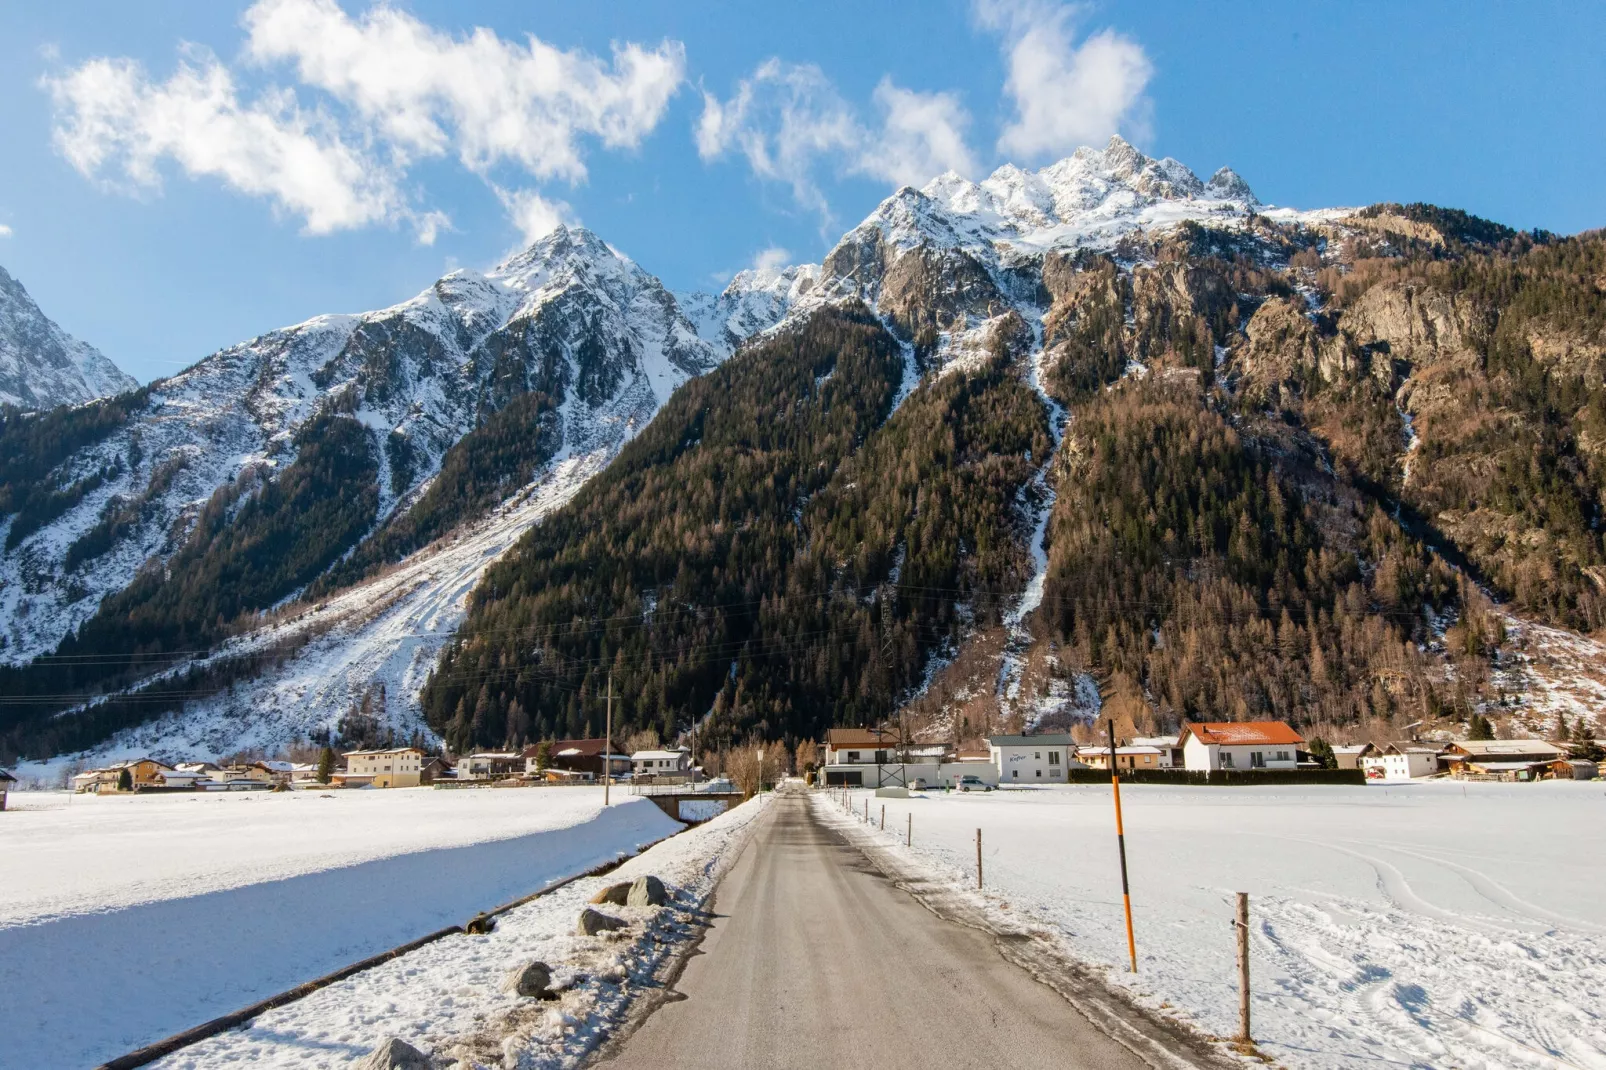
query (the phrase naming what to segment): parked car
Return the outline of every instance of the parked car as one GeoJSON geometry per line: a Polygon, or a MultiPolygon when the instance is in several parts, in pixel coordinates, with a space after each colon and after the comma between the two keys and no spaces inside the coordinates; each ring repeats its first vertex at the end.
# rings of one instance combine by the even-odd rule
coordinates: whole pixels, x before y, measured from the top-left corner
{"type": "Polygon", "coordinates": [[[990,792],[994,786],[985,782],[977,775],[962,775],[957,782],[958,789],[962,792],[968,792],[974,790],[990,792]]]}
{"type": "Polygon", "coordinates": [[[925,778],[915,777],[907,785],[909,790],[914,791],[923,791],[928,790],[929,786],[925,778]]]}

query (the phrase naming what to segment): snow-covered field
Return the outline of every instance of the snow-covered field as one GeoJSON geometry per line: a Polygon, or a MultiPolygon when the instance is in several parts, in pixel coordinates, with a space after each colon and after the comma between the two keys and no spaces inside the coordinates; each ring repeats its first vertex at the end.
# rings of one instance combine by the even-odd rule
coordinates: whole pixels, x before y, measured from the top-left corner
{"type": "Polygon", "coordinates": [[[616,795],[605,811],[600,787],[471,791],[408,790],[104,797],[14,793],[0,823],[0,959],[8,979],[0,1010],[0,1066],[70,1066],[94,1064],[448,925],[639,848],[682,829],[649,801],[616,795]]]}
{"type": "MultiPolygon", "coordinates": [[[[1251,893],[1254,1040],[1265,1055],[1289,1067],[1444,1066],[1471,1068],[1606,1066],[1606,788],[1598,783],[1468,784],[1439,782],[1403,786],[1210,788],[1125,785],[1123,801],[1140,972],[1128,974],[1110,788],[1102,785],[870,801],[873,822],[886,805],[885,843],[900,841],[912,813],[915,848],[892,850],[956,888],[975,887],[975,830],[983,829],[984,910],[1043,932],[1083,962],[1110,966],[1108,979],[1211,1036],[1231,1037],[1238,1023],[1231,894],[1251,893]]],[[[849,821],[822,796],[821,811],[849,821]]],[[[861,818],[866,791],[854,799],[861,818]]]]}

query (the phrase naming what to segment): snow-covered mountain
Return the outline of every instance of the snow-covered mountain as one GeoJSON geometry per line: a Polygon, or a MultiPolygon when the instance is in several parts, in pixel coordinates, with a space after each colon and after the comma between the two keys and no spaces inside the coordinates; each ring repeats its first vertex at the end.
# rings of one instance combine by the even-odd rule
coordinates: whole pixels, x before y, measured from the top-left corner
{"type": "Polygon", "coordinates": [[[20,282],[0,267],[0,402],[26,409],[44,409],[59,405],[77,404],[135,388],[139,384],[95,348],[70,336],[44,314],[20,282]]]}
{"type": "Polygon", "coordinates": [[[438,470],[442,455],[480,420],[523,391],[543,391],[559,403],[563,438],[558,457],[616,448],[647,421],[677,384],[714,366],[721,352],[701,339],[658,280],[586,230],[561,228],[488,272],[456,271],[402,305],[366,314],[321,316],[220,351],[170,379],[151,384],[147,398],[107,434],[75,451],[51,472],[60,511],[18,540],[17,515],[0,521],[8,547],[0,557],[0,660],[14,665],[50,650],[92,615],[106,595],[124,588],[147,562],[164,560],[181,548],[201,510],[220,488],[280,472],[294,460],[296,431],[316,414],[334,405],[350,411],[366,429],[379,467],[376,526],[412,501],[438,470]]]}
{"type": "Polygon", "coordinates": [[[782,320],[818,281],[820,265],[802,264],[779,268],[752,268],[738,272],[719,295],[684,290],[675,295],[685,313],[705,340],[729,353],[744,340],[768,329],[782,320]]]}

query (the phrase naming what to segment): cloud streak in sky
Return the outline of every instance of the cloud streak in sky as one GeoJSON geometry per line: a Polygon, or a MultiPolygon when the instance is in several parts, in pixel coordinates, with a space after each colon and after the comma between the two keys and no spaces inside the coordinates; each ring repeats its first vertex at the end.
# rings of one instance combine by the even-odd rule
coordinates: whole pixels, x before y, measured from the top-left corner
{"type": "Polygon", "coordinates": [[[282,214],[299,217],[310,235],[379,224],[408,224],[426,245],[448,221],[442,213],[421,207],[408,187],[409,168],[421,160],[452,155],[487,182],[525,235],[570,216],[568,206],[529,189],[510,193],[491,179],[494,168],[513,168],[535,181],[584,182],[587,138],[611,149],[633,149],[655,128],[684,78],[684,48],[677,42],[617,45],[610,60],[553,47],[532,36],[517,44],[481,28],[461,37],[438,31],[406,13],[380,4],[355,20],[330,0],[261,0],[245,14],[247,58],[257,65],[289,64],[300,82],[296,88],[271,86],[248,98],[239,88],[234,73],[209,54],[188,47],[175,74],[154,80],[132,59],[96,58],[44,81],[56,108],[55,145],[83,175],[128,192],[161,189],[161,161],[172,160],[190,177],[212,177],[240,193],[265,198],[282,214]],[[298,89],[317,102],[303,106],[298,89]]]}
{"type": "Polygon", "coordinates": [[[976,165],[963,135],[970,118],[956,96],[946,93],[923,93],[901,88],[884,77],[873,95],[880,120],[867,124],[817,65],[788,63],[772,57],[759,65],[725,101],[707,90],[695,134],[699,155],[707,162],[734,152],[741,155],[758,177],[788,183],[797,202],[829,221],[830,209],[818,185],[818,170],[827,166],[900,185],[921,182],[942,170],[971,171],[976,165]]]}

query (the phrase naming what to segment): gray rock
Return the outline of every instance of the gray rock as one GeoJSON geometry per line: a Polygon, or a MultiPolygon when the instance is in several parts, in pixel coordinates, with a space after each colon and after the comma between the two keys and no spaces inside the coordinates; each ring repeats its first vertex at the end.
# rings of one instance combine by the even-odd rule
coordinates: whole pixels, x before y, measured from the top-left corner
{"type": "Polygon", "coordinates": [[[615,931],[626,927],[626,922],[621,919],[587,908],[581,914],[578,920],[576,931],[578,935],[591,936],[607,931],[615,931]]]}
{"type": "Polygon", "coordinates": [[[429,1058],[417,1049],[399,1038],[391,1037],[384,1041],[358,1065],[358,1070],[432,1070],[429,1058]]]}
{"type": "Polygon", "coordinates": [[[551,970],[544,962],[532,961],[512,971],[504,982],[503,990],[515,993],[520,996],[542,999],[556,998],[551,989],[551,970]]]}
{"type": "Polygon", "coordinates": [[[470,934],[481,935],[488,934],[496,929],[496,918],[484,913],[479,913],[472,918],[465,924],[465,931],[470,934]]]}
{"type": "Polygon", "coordinates": [[[648,875],[639,878],[630,886],[626,905],[634,907],[653,906],[663,906],[667,901],[667,894],[663,882],[655,876],[648,875]]]}
{"type": "Polygon", "coordinates": [[[589,902],[596,905],[609,904],[622,906],[626,905],[632,886],[632,882],[623,882],[610,885],[597,893],[589,902]]]}

